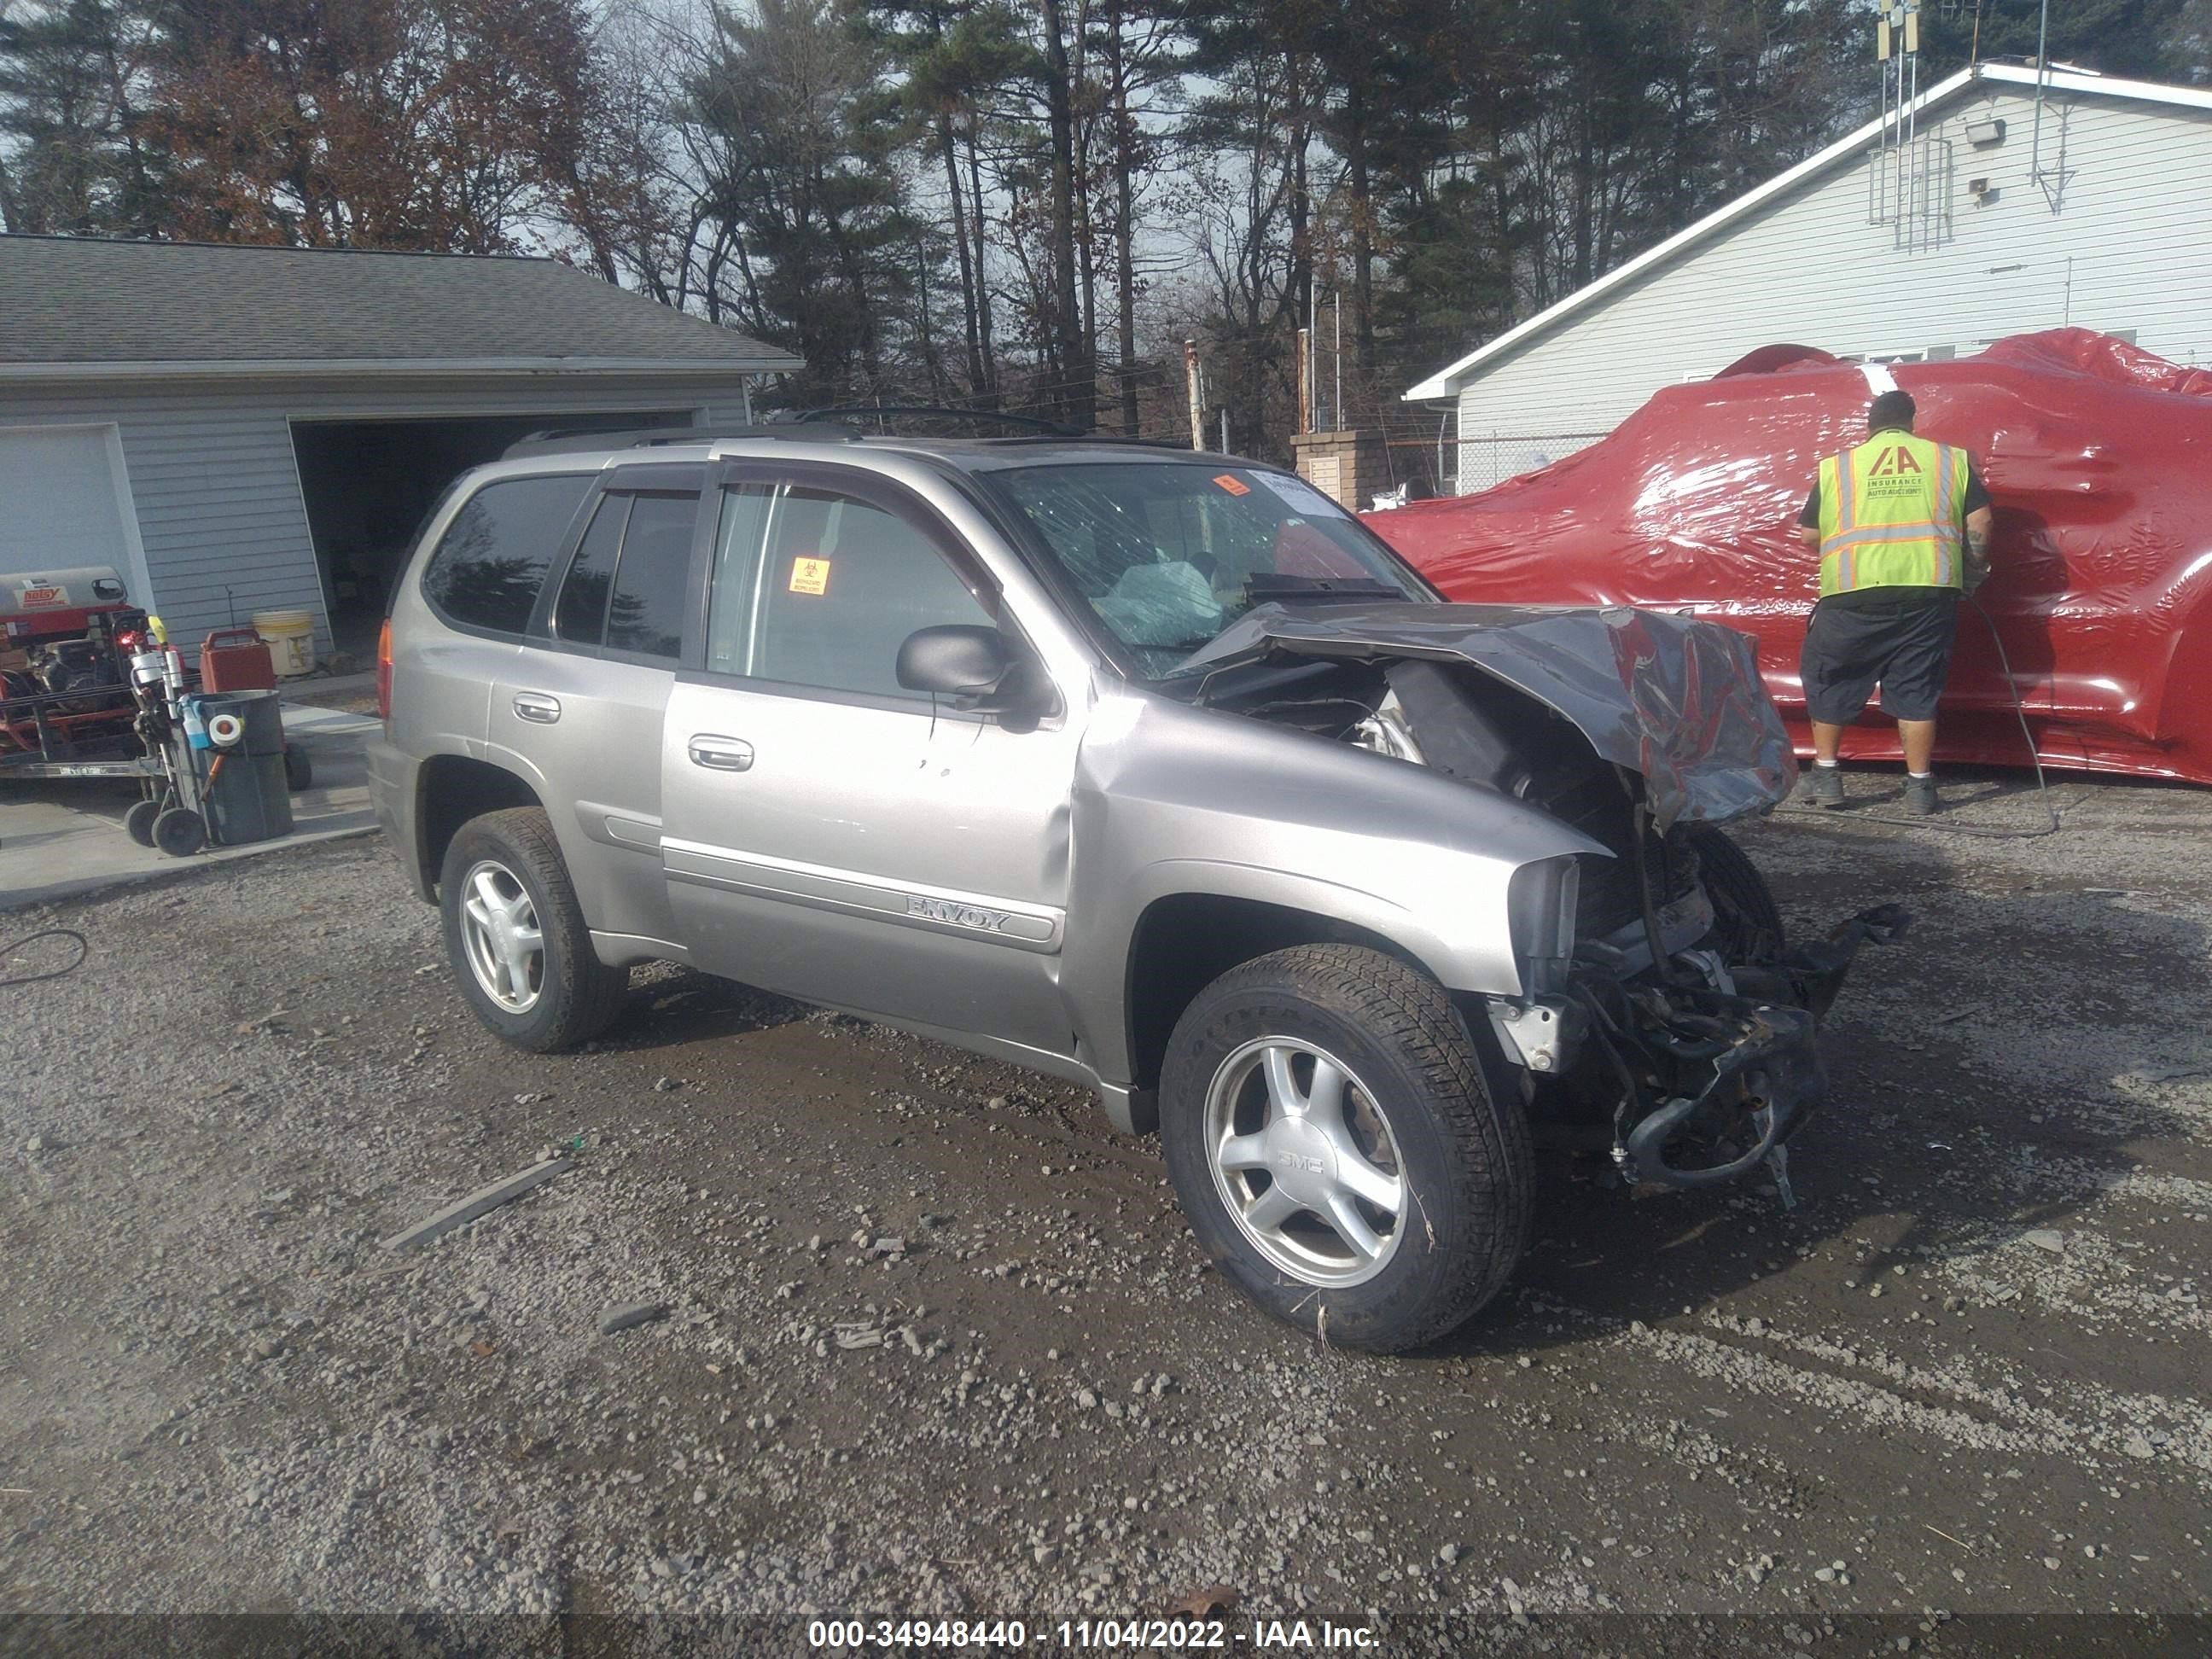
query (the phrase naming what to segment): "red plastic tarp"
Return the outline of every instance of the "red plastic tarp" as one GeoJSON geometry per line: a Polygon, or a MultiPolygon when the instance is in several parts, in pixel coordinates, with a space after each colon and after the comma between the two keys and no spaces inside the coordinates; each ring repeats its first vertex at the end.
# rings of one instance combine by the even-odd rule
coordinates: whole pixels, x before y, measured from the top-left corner
{"type": "MultiPolygon", "coordinates": [[[[1886,372],[1917,403],[1919,434],[1966,447],[1975,457],[1995,507],[1991,578],[1977,596],[1996,622],[2038,750],[2047,764],[2212,782],[2212,372],[2179,367],[2106,336],[2071,329],[2011,337],[1963,361],[1898,365],[1886,372]]],[[[1775,344],[1750,354],[1711,380],[1664,388],[1605,440],[1556,464],[1480,493],[1374,514],[1365,520],[1455,601],[1632,605],[1692,611],[1754,635],[1765,683],[1805,750],[1799,651],[1817,590],[1817,556],[1801,541],[1796,522],[1820,459],[1861,441],[1872,388],[1883,374],[1808,348],[1775,344]]],[[[1987,629],[1965,613],[1939,726],[1941,760],[2025,765],[2026,747],[1987,629]]],[[[1873,712],[1845,737],[1846,755],[1896,757],[1896,728],[1873,712]]]]}

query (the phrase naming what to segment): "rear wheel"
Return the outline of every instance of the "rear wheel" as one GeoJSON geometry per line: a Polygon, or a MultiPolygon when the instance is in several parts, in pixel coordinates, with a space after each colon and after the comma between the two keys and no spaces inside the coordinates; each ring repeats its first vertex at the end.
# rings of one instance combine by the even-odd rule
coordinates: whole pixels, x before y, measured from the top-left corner
{"type": "Polygon", "coordinates": [[[163,809],[159,800],[150,799],[142,799],[127,810],[124,821],[126,832],[136,843],[144,848],[152,848],[156,845],[154,830],[155,823],[163,809]]]}
{"type": "Polygon", "coordinates": [[[304,749],[288,745],[283,751],[283,763],[288,791],[296,793],[306,790],[312,786],[313,771],[311,760],[304,749]]]}
{"type": "Polygon", "coordinates": [[[1478,1311],[1507,1280],[1527,1244],[1532,1176],[1528,1127],[1516,1104],[1501,1111],[1486,1090],[1474,1041],[1441,988],[1403,963],[1364,947],[1325,944],[1278,951],[1234,969],[1202,991],[1177,1023],[1162,1073],[1161,1103],[1165,1162],[1195,1235],[1223,1271],[1265,1310],[1339,1345],[1390,1352],[1436,1340],[1478,1311]]]}
{"type": "Polygon", "coordinates": [[[1699,860],[1700,878],[1715,910],[1715,925],[1705,943],[1732,963],[1771,960],[1786,949],[1784,924],[1775,898],[1763,875],[1735,842],[1718,829],[1701,824],[1688,827],[1689,840],[1699,860]]]}
{"type": "Polygon", "coordinates": [[[620,1012],[627,994],[628,972],[599,962],[546,814],[534,806],[491,812],[465,823],[447,848],[441,878],[441,908],[448,953],[463,992],[481,1022],[511,1045],[539,1053],[578,1047],[602,1032],[620,1012]]]}

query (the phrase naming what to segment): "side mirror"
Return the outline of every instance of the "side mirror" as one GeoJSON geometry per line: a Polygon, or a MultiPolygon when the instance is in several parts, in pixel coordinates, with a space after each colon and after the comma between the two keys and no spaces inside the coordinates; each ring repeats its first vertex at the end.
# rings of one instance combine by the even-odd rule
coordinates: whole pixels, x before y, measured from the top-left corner
{"type": "Polygon", "coordinates": [[[896,678],[904,689],[956,696],[983,696],[995,691],[1014,662],[1014,655],[1002,635],[994,629],[973,625],[939,625],[916,630],[902,643],[896,659],[896,678]]]}
{"type": "Polygon", "coordinates": [[[1057,699],[1050,682],[1038,665],[1020,654],[998,629],[982,626],[954,624],[927,627],[914,632],[901,644],[896,660],[896,677],[902,688],[951,697],[963,708],[1000,714],[1009,728],[1028,730],[1053,709],[1057,699]]]}

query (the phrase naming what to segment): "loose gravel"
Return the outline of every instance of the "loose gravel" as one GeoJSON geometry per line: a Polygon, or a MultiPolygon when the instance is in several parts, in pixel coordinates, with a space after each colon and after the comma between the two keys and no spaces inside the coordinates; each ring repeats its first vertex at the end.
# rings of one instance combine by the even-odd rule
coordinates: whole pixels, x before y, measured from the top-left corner
{"type": "MultiPolygon", "coordinates": [[[[2207,1611],[2212,1059],[2206,1036],[2212,794],[2152,787],[2064,784],[2062,836],[1997,842],[1785,814],[1744,836],[1801,932],[1893,896],[1919,913],[1908,939],[1865,957],[1827,1032],[1834,1098],[1795,1145],[1796,1212],[1755,1189],[1630,1200],[1574,1164],[1546,1166],[1534,1252],[1499,1303],[1440,1351],[1390,1360],[1338,1352],[1254,1314],[1199,1256],[1148,1143],[1113,1138],[1085,1098],[1055,1082],[672,967],[637,974],[629,1014],[593,1052],[542,1058],[503,1050],[465,1012],[435,931],[376,842],[297,848],[11,921],[82,929],[92,953],[69,979],[0,993],[9,1033],[0,1105],[0,1610],[1018,1614],[1152,1613],[1224,1584],[1248,1616],[1459,1613],[1501,1632],[1589,1611],[1776,1616],[1814,1644],[1845,1614],[1887,1614],[1909,1644],[1959,1613],[2207,1611]],[[557,1156],[570,1170],[411,1252],[380,1243],[482,1187],[557,1156]]],[[[1991,793],[1960,817],[2027,825],[2032,799],[1991,793]]]]}

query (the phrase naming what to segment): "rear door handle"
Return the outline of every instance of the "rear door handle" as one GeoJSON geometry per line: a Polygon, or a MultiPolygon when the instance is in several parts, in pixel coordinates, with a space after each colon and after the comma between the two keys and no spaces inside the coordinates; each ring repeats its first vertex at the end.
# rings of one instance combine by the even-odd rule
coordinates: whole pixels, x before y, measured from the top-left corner
{"type": "Polygon", "coordinates": [[[516,716],[526,721],[541,724],[551,724],[558,721],[562,710],[558,699],[550,695],[525,690],[514,696],[512,705],[516,716]]]}
{"type": "Polygon", "coordinates": [[[711,734],[697,734],[689,739],[688,756],[695,765],[711,769],[732,772],[743,772],[750,769],[755,758],[752,745],[742,740],[711,734]]]}

